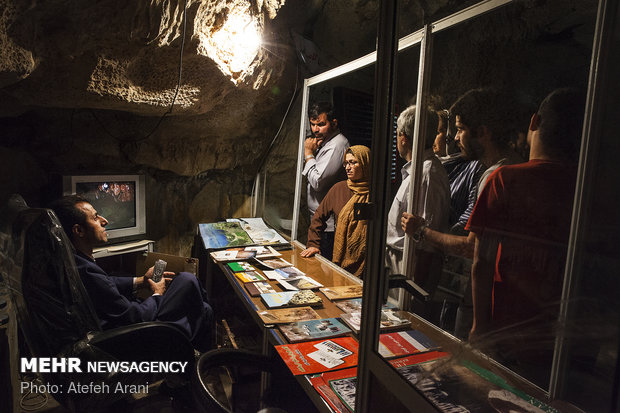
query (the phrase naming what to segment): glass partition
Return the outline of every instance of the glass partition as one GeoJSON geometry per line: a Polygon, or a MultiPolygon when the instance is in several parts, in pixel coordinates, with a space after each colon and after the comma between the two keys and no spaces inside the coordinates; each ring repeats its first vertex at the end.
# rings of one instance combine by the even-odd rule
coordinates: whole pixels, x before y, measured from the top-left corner
{"type": "MultiPolygon", "coordinates": [[[[302,109],[303,122],[300,134],[305,139],[312,136],[307,110],[312,104],[322,102],[329,102],[334,110],[334,115],[337,120],[337,130],[346,137],[350,145],[364,145],[370,147],[372,132],[373,91],[374,65],[371,64],[323,81],[308,84],[306,91],[307,106],[302,109]]],[[[303,244],[307,242],[308,227],[311,219],[307,197],[308,191],[308,180],[306,176],[300,177],[302,184],[295,189],[299,195],[299,206],[297,212],[297,230],[294,238],[303,244]]],[[[323,196],[333,184],[346,179],[343,167],[338,177],[331,179],[329,185],[321,184],[323,196]]],[[[303,169],[303,155],[302,164],[298,169],[299,175],[303,169]]],[[[298,149],[303,152],[303,141],[298,149]]],[[[322,251],[324,256],[332,251],[322,251]]],[[[343,160],[339,160],[340,165],[343,160]]]]}
{"type": "MultiPolygon", "coordinates": [[[[417,104],[412,158],[418,175],[409,193],[409,212],[424,217],[426,226],[439,234],[448,235],[453,242],[441,241],[425,229],[423,238],[417,230],[406,238],[399,264],[385,273],[403,273],[407,279],[414,280],[428,297],[427,301],[391,291],[388,305],[397,306],[416,314],[411,325],[425,332],[455,354],[459,366],[470,357],[483,361],[484,368],[474,374],[510,378],[510,385],[528,392],[548,404],[560,394],[554,390],[563,379],[563,363],[555,349],[557,334],[573,321],[560,319],[556,306],[548,313],[533,305],[536,313],[523,318],[523,302],[503,303],[503,311],[509,321],[514,313],[517,318],[504,324],[500,332],[490,330],[469,339],[473,316],[471,273],[476,243],[488,246],[488,237],[470,238],[467,224],[486,177],[483,173],[503,158],[514,164],[526,161],[531,153],[527,137],[531,118],[546,95],[556,88],[573,87],[587,91],[598,1],[573,2],[568,9],[564,0],[525,1],[489,0],[478,3],[470,2],[432,11],[400,10],[399,41],[392,107],[394,127],[391,135],[379,143],[388,147],[389,169],[381,172],[389,179],[385,196],[392,202],[401,185],[401,170],[406,161],[398,150],[396,120],[399,114],[413,104],[417,104]],[[476,145],[468,146],[463,136],[464,128],[453,105],[467,91],[478,88],[491,88],[502,93],[493,106],[494,133],[502,144],[493,155],[481,156],[476,145]],[[442,165],[449,194],[448,211],[423,210],[427,207],[422,200],[436,196],[442,189],[424,182],[426,172],[421,163],[442,165]],[[416,28],[433,16],[423,43],[423,29],[402,36],[403,27],[416,28]],[[469,172],[467,185],[458,186],[457,170],[469,172]],[[521,336],[520,347],[515,353],[515,336],[521,336]],[[434,125],[434,139],[427,139],[434,125]]],[[[373,116],[356,117],[361,105],[372,112],[373,91],[376,54],[371,54],[306,80],[301,105],[301,124],[297,141],[296,196],[292,217],[292,238],[305,244],[309,218],[306,195],[307,181],[300,175],[304,164],[303,141],[311,133],[306,110],[313,101],[330,101],[340,110],[341,130],[353,144],[370,144],[365,127],[353,128],[369,122],[373,116]]],[[[553,250],[555,279],[550,283],[515,284],[524,288],[516,298],[558,297],[558,291],[570,284],[570,271],[563,268],[569,246],[566,227],[560,240],[551,236],[553,247],[507,237],[493,240],[495,253],[512,249],[529,264],[537,253],[553,250]]],[[[570,362],[585,371],[593,370],[605,359],[604,349],[616,358],[617,344],[603,346],[598,339],[585,341],[575,338],[573,329],[571,349],[582,343],[585,351],[572,352],[570,362]]],[[[552,201],[544,195],[526,194],[534,205],[543,208],[550,200],[563,215],[558,221],[570,225],[575,178],[559,191],[552,201]]],[[[371,363],[374,377],[389,383],[394,369],[383,357],[380,345],[375,341],[371,363]]],[[[584,305],[579,293],[562,302],[563,306],[584,305]]],[[[545,223],[532,224],[527,217],[519,217],[529,227],[543,227],[545,223]]],[[[592,389],[599,379],[585,374],[592,389]]],[[[503,281],[499,272],[496,276],[498,296],[503,281]]],[[[374,212],[388,217],[389,202],[385,209],[374,212]]],[[[541,267],[543,273],[550,273],[549,263],[541,267]]],[[[577,405],[595,405],[581,398],[577,405]]],[[[476,391],[463,387],[460,392],[476,391]]],[[[385,267],[391,267],[388,255],[385,267]]],[[[382,256],[385,251],[371,251],[382,256]]],[[[381,332],[379,322],[375,331],[381,332]]]]}

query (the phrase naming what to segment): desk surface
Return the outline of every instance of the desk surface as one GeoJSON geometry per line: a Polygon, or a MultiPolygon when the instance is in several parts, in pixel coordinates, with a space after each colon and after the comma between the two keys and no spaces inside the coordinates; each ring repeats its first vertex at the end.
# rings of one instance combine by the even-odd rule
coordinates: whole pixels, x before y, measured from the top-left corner
{"type": "MultiPolygon", "coordinates": [[[[509,380],[506,380],[516,387],[522,389],[539,400],[544,401],[546,395],[535,387],[515,376],[509,371],[486,357],[470,349],[457,339],[442,331],[419,317],[412,315],[411,319],[412,323],[408,329],[414,329],[422,332],[438,344],[442,350],[466,359],[474,361],[484,368],[509,380]]],[[[294,244],[293,249],[282,251],[282,258],[290,262],[297,268],[326,287],[335,286],[355,285],[362,283],[358,279],[332,265],[324,259],[314,258],[303,258],[298,254],[303,250],[294,244]]],[[[240,280],[236,278],[225,262],[219,262],[218,264],[236,293],[244,304],[255,321],[262,329],[266,339],[273,345],[288,343],[276,327],[270,324],[265,325],[257,313],[266,309],[265,305],[259,297],[251,297],[240,280]]],[[[295,376],[316,406],[320,411],[330,412],[331,410],[314,389],[306,376],[295,376]]],[[[321,318],[339,317],[343,311],[319,291],[315,291],[323,300],[323,307],[314,308],[321,318]]],[[[282,291],[281,287],[274,281],[269,281],[276,291],[282,291]]]]}

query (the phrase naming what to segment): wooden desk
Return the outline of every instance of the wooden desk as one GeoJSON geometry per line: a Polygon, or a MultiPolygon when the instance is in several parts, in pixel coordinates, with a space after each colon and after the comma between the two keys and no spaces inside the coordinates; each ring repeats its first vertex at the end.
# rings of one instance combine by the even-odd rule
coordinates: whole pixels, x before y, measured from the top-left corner
{"type": "MultiPolygon", "coordinates": [[[[283,259],[287,261],[310,277],[327,287],[334,286],[361,285],[361,280],[347,273],[330,262],[321,257],[304,258],[299,255],[303,249],[298,245],[293,244],[293,249],[280,251],[283,259]]],[[[251,297],[248,293],[242,282],[235,277],[226,262],[215,262],[224,275],[256,324],[260,327],[263,335],[262,340],[262,353],[266,355],[273,353],[273,345],[287,344],[287,342],[275,325],[271,324],[265,324],[259,316],[258,312],[268,309],[259,297],[251,297]]],[[[314,389],[306,376],[295,376],[298,382],[320,412],[332,412],[329,406],[314,389]]],[[[323,306],[313,308],[322,318],[338,317],[343,311],[339,308],[322,293],[318,289],[315,293],[323,299],[323,306]]],[[[276,281],[266,280],[273,286],[276,291],[283,291],[276,281]]],[[[263,377],[263,388],[267,387],[268,379],[263,377]]],[[[207,260],[213,260],[209,256],[207,260]]]]}
{"type": "MultiPolygon", "coordinates": [[[[545,403],[553,405],[547,401],[545,393],[486,356],[472,349],[467,345],[416,315],[411,315],[411,325],[406,328],[421,331],[434,341],[442,350],[451,354],[459,360],[468,360],[504,379],[510,385],[545,403]]],[[[299,254],[303,250],[299,245],[294,245],[292,250],[281,251],[283,258],[308,275],[322,284],[326,287],[335,286],[361,284],[361,281],[321,258],[302,258],[299,254]]],[[[225,262],[215,263],[221,270],[254,321],[261,329],[263,335],[262,340],[262,351],[264,355],[272,354],[274,345],[287,344],[286,340],[275,326],[271,324],[265,324],[259,316],[257,312],[267,309],[260,297],[251,297],[240,280],[238,280],[225,262]]],[[[309,381],[309,376],[299,376],[294,376],[298,382],[320,412],[333,412],[329,406],[316,391],[309,381]]],[[[314,308],[321,318],[339,317],[342,311],[320,291],[315,291],[323,300],[323,307],[314,308]]],[[[274,281],[267,280],[277,292],[283,289],[274,281]]],[[[267,386],[267,379],[264,379],[263,386],[267,386]]],[[[416,391],[412,386],[410,391],[416,391]]]]}

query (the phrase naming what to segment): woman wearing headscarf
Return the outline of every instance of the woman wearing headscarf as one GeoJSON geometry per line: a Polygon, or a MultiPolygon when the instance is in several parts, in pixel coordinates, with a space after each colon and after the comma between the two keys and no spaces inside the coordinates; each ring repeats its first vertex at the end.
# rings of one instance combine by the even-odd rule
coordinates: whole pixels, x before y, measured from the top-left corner
{"type": "Polygon", "coordinates": [[[370,159],[370,151],[368,147],[361,145],[351,146],[345,153],[344,165],[348,180],[339,182],[332,187],[319,206],[313,217],[308,232],[307,249],[300,254],[305,257],[310,257],[319,251],[321,233],[325,228],[327,220],[331,215],[335,216],[336,224],[333,255],[332,261],[356,276],[361,277],[365,269],[367,220],[353,220],[354,203],[367,203],[369,199],[370,159]]]}

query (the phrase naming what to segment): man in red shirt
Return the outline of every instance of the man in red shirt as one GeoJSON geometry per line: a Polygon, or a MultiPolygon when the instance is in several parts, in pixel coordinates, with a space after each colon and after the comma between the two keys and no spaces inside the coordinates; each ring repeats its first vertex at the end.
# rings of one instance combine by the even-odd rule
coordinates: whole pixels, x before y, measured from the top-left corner
{"type": "Polygon", "coordinates": [[[570,89],[558,89],[545,98],[536,114],[532,116],[528,133],[530,148],[530,162],[501,167],[491,175],[478,200],[466,228],[475,236],[474,259],[472,269],[472,292],[474,308],[474,319],[469,340],[482,338],[481,334],[493,331],[495,335],[487,335],[499,357],[513,368],[523,367],[521,373],[543,385],[547,378],[553,352],[553,327],[558,315],[558,306],[561,295],[576,179],[578,153],[584,113],[584,98],[577,91],[570,89]],[[538,372],[532,372],[529,366],[537,365],[538,372]]]}

